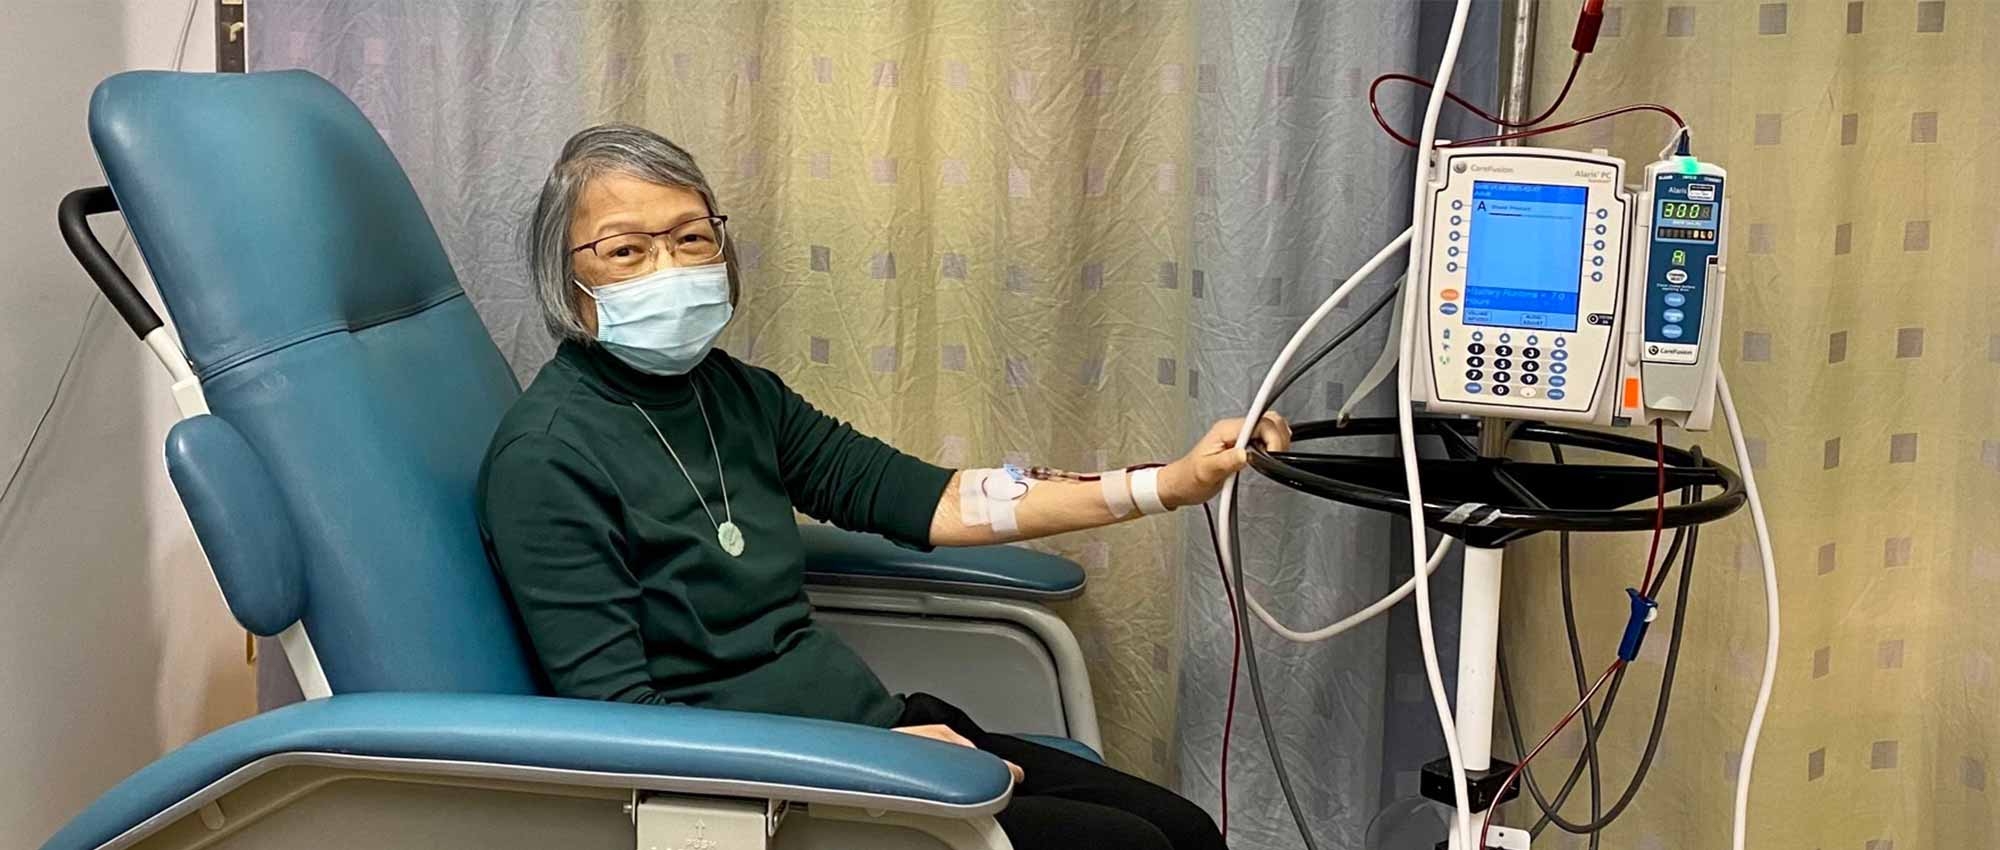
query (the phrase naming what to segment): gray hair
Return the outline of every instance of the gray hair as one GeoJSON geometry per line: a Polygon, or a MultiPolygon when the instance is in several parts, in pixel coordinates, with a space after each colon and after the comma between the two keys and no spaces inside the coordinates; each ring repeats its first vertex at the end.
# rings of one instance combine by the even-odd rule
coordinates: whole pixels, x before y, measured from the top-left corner
{"type": "MultiPolygon", "coordinates": [[[[713,215],[721,212],[708,181],[688,152],[655,132],[631,125],[607,124],[584,129],[566,142],[540,193],[528,231],[527,255],[530,273],[547,329],[558,339],[588,340],[588,335],[580,314],[579,292],[575,284],[569,230],[579,195],[591,179],[606,173],[621,173],[656,184],[680,187],[699,193],[713,215]]],[[[734,245],[725,235],[724,246],[733,303],[740,291],[734,245]]]]}

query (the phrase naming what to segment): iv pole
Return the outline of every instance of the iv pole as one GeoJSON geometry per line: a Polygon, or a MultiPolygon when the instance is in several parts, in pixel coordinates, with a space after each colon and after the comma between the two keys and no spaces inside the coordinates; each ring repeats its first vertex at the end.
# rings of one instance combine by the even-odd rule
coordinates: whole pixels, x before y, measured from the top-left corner
{"type": "MultiPolygon", "coordinates": [[[[1464,768],[1469,776],[1480,776],[1497,772],[1492,757],[1494,704],[1504,548],[1467,546],[1464,551],[1461,608],[1456,680],[1455,721],[1464,768]]],[[[1503,74],[1498,93],[1500,115],[1511,123],[1523,120],[1528,114],[1532,88],[1532,72],[1538,0],[1507,0],[1501,11],[1501,45],[1503,74]]],[[[1481,420],[1479,453],[1488,457],[1505,457],[1508,428],[1506,419],[1488,417],[1481,420]]],[[[1526,849],[1529,835],[1495,824],[1492,833],[1495,845],[1526,849]]],[[[1452,830],[1450,845],[1453,850],[1464,850],[1458,831],[1452,830]]]]}

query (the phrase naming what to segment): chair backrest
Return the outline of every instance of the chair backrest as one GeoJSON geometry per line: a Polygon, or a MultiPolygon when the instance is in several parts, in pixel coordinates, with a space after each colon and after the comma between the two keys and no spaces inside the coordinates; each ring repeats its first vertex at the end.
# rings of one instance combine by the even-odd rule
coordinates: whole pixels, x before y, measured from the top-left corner
{"type": "Polygon", "coordinates": [[[474,486],[484,448],[519,386],[468,301],[408,178],[366,117],[332,85],[306,71],[246,74],[126,73],[101,83],[91,103],[90,134],[115,196],[148,265],[213,413],[236,430],[261,462],[288,522],[305,591],[299,612],[334,692],[408,690],[528,693],[537,681],[506,598],[484,555],[475,520],[474,486]]]}

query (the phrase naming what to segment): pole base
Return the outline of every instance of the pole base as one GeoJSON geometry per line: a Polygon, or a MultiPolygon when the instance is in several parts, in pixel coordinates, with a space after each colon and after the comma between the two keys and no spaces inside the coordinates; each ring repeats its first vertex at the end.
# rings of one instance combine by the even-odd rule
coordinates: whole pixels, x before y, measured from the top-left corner
{"type": "MultiPolygon", "coordinates": [[[[1495,800],[1516,765],[1494,758],[1486,771],[1467,771],[1469,805],[1474,813],[1482,812],[1493,806],[1517,797],[1519,793],[1518,785],[1508,787],[1505,796],[1495,800]]],[[[1424,765],[1421,774],[1420,793],[1427,798],[1452,807],[1456,804],[1450,765],[1448,759],[1439,759],[1424,765]]]]}

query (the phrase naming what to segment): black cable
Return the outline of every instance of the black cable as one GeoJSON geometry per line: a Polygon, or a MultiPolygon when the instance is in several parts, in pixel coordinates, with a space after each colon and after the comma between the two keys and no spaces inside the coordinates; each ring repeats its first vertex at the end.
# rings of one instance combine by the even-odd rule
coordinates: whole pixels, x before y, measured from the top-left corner
{"type": "MultiPolygon", "coordinates": [[[[1237,629],[1242,641],[1243,656],[1255,708],[1281,791],[1307,850],[1318,850],[1313,838],[1291,782],[1270,718],[1263,690],[1252,633],[1247,615],[1248,603],[1240,541],[1240,509],[1230,515],[1232,538],[1234,614],[1237,629]]],[[[1213,510],[1208,502],[1204,502],[1203,507],[1213,549],[1219,560],[1222,552],[1213,510]]]]}
{"type": "MultiPolygon", "coordinates": [[[[1562,532],[1559,536],[1559,571],[1562,609],[1569,654],[1575,681],[1581,698],[1589,686],[1582,653],[1574,603],[1570,532],[1562,532]]],[[[1588,770],[1591,817],[1593,821],[1602,816],[1601,768],[1597,745],[1597,721],[1593,721],[1587,702],[1582,710],[1582,716],[1585,742],[1582,760],[1588,770]]],[[[1599,850],[1600,833],[1594,832],[1590,835],[1589,850],[1599,850]]],[[[1560,447],[1551,447],[1559,453],[1560,447]]],[[[1623,672],[1622,666],[1616,675],[1623,672]]]]}
{"type": "Polygon", "coordinates": [[[1394,301],[1401,290],[1400,286],[1392,285],[1356,318],[1306,358],[1287,372],[1275,387],[1271,397],[1271,405],[1275,406],[1276,402],[1296,381],[1360,330],[1394,301]]]}
{"type": "MultiPolygon", "coordinates": [[[[1571,532],[1560,532],[1559,537],[1559,573],[1562,609],[1569,654],[1575,681],[1580,698],[1586,694],[1588,673],[1585,668],[1575,610],[1572,577],[1571,532]]],[[[1598,750],[1597,720],[1593,720],[1587,701],[1582,710],[1583,729],[1585,738],[1582,759],[1588,770],[1591,818],[1594,822],[1602,816],[1601,762],[1598,750]]],[[[1551,444],[1550,448],[1555,464],[1564,464],[1561,445],[1551,444]]],[[[1600,833],[1592,832],[1588,850],[1599,850],[1600,833]]],[[[1613,675],[1622,682],[1623,666],[1613,675]]]]}
{"type": "MultiPolygon", "coordinates": [[[[1545,816],[1529,831],[1538,836],[1551,822],[1569,833],[1586,834],[1599,832],[1613,823],[1631,803],[1650,769],[1662,740],[1680,653],[1683,643],[1685,620],[1691,585],[1692,567],[1698,546],[1699,528],[1684,528],[1686,547],[1682,550],[1680,532],[1662,562],[1670,567],[1675,553],[1681,555],[1681,575],[1678,587],[1673,626],[1653,721],[1644,751],[1631,779],[1615,804],[1601,816],[1581,825],[1560,817],[1559,809],[1583,771],[1581,760],[1573,769],[1562,791],[1552,804],[1542,795],[1530,771],[1523,770],[1523,779],[1545,816]]],[[[1510,734],[1518,752],[1524,747],[1508,668],[1503,651],[1499,656],[1498,675],[1502,699],[1508,713],[1510,734]]],[[[1622,677],[1613,680],[1599,716],[1597,732],[1602,732],[1622,677]]],[[[1662,570],[1651,587],[1647,588],[1648,596],[1656,599],[1666,580],[1668,570],[1662,570]]],[[[1684,490],[1683,501],[1700,498],[1700,487],[1684,490]]]]}
{"type": "MultiPolygon", "coordinates": [[[[1583,765],[1580,761],[1572,769],[1553,803],[1548,801],[1529,777],[1529,790],[1545,816],[1531,829],[1531,835],[1539,835],[1551,821],[1551,817],[1566,803],[1579,777],[1583,765]]],[[[1662,561],[1666,566],[1646,590],[1647,598],[1658,599],[1674,559],[1680,553],[1684,537],[1688,544],[1683,567],[1684,576],[1691,566],[1696,536],[1692,529],[1678,529],[1662,561]]],[[[1610,685],[1595,732],[1600,734],[1608,724],[1610,710],[1615,703],[1623,678],[1621,670],[1610,685]]],[[[1600,830],[1616,819],[1618,811],[1623,808],[1622,802],[1609,816],[1593,817],[1592,822],[1600,830]]],[[[1628,800],[1645,774],[1642,769],[1620,798],[1628,800]]],[[[1686,503],[1699,498],[1699,488],[1688,488],[1682,492],[1682,502],[1686,503]]],[[[1677,659],[1679,646],[1677,630],[1676,641],[1670,649],[1670,659],[1677,659]]],[[[1656,710],[1656,724],[1663,723],[1664,702],[1656,710]]],[[[1680,599],[1686,599],[1686,585],[1684,580],[1680,599]]],[[[1579,826],[1564,820],[1560,825],[1579,826]]],[[[1515,740],[1518,749],[1521,740],[1516,733],[1515,740]]],[[[1670,678],[1673,667],[1670,663],[1667,674],[1670,678]]],[[[1513,711],[1510,693],[1509,710],[1513,711]]],[[[1657,747],[1657,740],[1648,744],[1657,747]]],[[[1503,682],[1503,694],[1508,683],[1503,682]]],[[[1695,457],[1701,456],[1696,448],[1695,457]]]]}
{"type": "MultiPolygon", "coordinates": [[[[1662,681],[1660,698],[1656,706],[1654,722],[1639,764],[1626,788],[1617,801],[1602,817],[1583,824],[1573,823],[1563,818],[1555,811],[1545,810],[1543,818],[1532,832],[1538,832],[1551,822],[1565,831],[1578,834],[1596,833],[1610,826],[1632,802],[1650,769],[1663,736],[1667,707],[1670,701],[1685,619],[1685,604],[1676,607],[1673,635],[1662,681]]],[[[1684,600],[1690,583],[1691,566],[1696,546],[1690,545],[1684,554],[1679,596],[1684,600]]],[[[1690,530],[1689,537],[1691,544],[1698,539],[1698,531],[1690,530]]]]}
{"type": "MultiPolygon", "coordinates": [[[[1242,653],[1255,709],[1280,789],[1307,850],[1318,850],[1291,782],[1271,721],[1262,685],[1248,613],[1248,603],[1240,529],[1241,502],[1239,485],[1237,509],[1229,518],[1232,535],[1231,553],[1234,615],[1242,644],[1242,653]]],[[[1392,285],[1357,317],[1281,378],[1270,397],[1269,407],[1273,407],[1300,377],[1345,343],[1394,301],[1401,287],[1392,285]]],[[[1209,503],[1203,502],[1213,550],[1220,561],[1222,552],[1213,511],[1209,503]]]]}
{"type": "MultiPolygon", "coordinates": [[[[42,407],[42,415],[34,421],[34,430],[28,431],[28,443],[20,448],[20,460],[14,463],[14,472],[8,472],[5,486],[0,486],[0,504],[6,504],[6,496],[14,491],[14,484],[24,468],[28,468],[28,458],[34,454],[34,441],[42,435],[42,426],[48,425],[48,415],[56,410],[56,402],[62,401],[62,389],[70,377],[70,368],[76,365],[76,355],[84,349],[84,340],[90,336],[90,317],[98,308],[99,294],[91,294],[89,306],[84,307],[84,317],[76,333],[76,344],[70,347],[70,357],[62,365],[62,374],[56,375],[56,389],[48,395],[48,406],[42,407]]],[[[194,33],[194,13],[202,8],[201,0],[188,0],[188,11],[180,22],[180,40],[174,44],[174,70],[179,70],[188,57],[188,36],[194,33]]],[[[132,228],[125,228],[118,235],[118,242],[112,245],[112,256],[117,256],[132,235],[132,228]]]]}
{"type": "MultiPolygon", "coordinates": [[[[1590,820],[1598,820],[1602,814],[1602,761],[1598,755],[1598,737],[1610,723],[1610,711],[1618,699],[1618,688],[1624,685],[1625,668],[1621,665],[1612,676],[1596,720],[1591,719],[1588,701],[1581,710],[1584,721],[1584,754],[1572,768],[1553,804],[1543,799],[1539,788],[1532,788],[1532,795],[1544,813],[1561,809],[1575,787],[1579,768],[1590,768],[1590,820]]],[[[1571,585],[1570,532],[1562,532],[1560,539],[1560,575],[1562,579],[1562,628],[1570,646],[1570,669],[1576,678],[1577,696],[1584,696],[1590,687],[1576,621],[1576,599],[1571,585]]],[[[1686,530],[1677,527],[1662,562],[1671,566],[1686,530]]],[[[1646,592],[1646,598],[1656,598],[1666,577],[1663,573],[1646,592]]],[[[1562,445],[1552,444],[1547,448],[1558,464],[1562,464],[1562,445]]],[[[1691,490],[1682,490],[1679,501],[1686,505],[1692,498],[1691,490]]],[[[1541,820],[1530,838],[1548,826],[1548,820],[1541,820]]],[[[1592,850],[1596,850],[1596,832],[1592,832],[1592,850]]],[[[1535,499],[1536,506],[1545,506],[1535,499]]]]}
{"type": "Polygon", "coordinates": [[[93,293],[80,324],[75,342],[59,375],[50,397],[28,437],[17,461],[4,486],[0,486],[0,506],[4,504],[32,455],[37,440],[59,401],[88,334],[91,320],[101,299],[97,293],[93,293]]]}
{"type": "MultiPolygon", "coordinates": [[[[1597,738],[1608,724],[1610,710],[1622,685],[1625,669],[1620,668],[1610,683],[1597,722],[1584,726],[1586,738],[1583,759],[1574,766],[1553,803],[1542,796],[1538,787],[1529,788],[1543,812],[1558,811],[1567,802],[1581,771],[1587,764],[1595,780],[1599,769],[1597,738]]],[[[1570,584],[1571,554],[1569,537],[1564,533],[1559,547],[1565,614],[1565,627],[1570,646],[1573,670],[1579,678],[1584,675],[1570,584]]],[[[1677,529],[1662,561],[1669,569],[1683,544],[1686,529],[1677,529]]],[[[1656,598],[1665,582],[1664,569],[1646,591],[1647,598],[1656,598]]],[[[1601,797],[1593,793],[1593,822],[1601,818],[1601,797]]],[[[1550,450],[1556,463],[1564,462],[1561,446],[1552,444],[1550,450]]],[[[1693,489],[1683,489],[1681,496],[1682,505],[1696,498],[1693,489]]],[[[1532,830],[1537,836],[1546,826],[1548,821],[1544,819],[1532,830]]],[[[1598,784],[1593,781],[1593,791],[1597,790],[1598,784]]]]}

